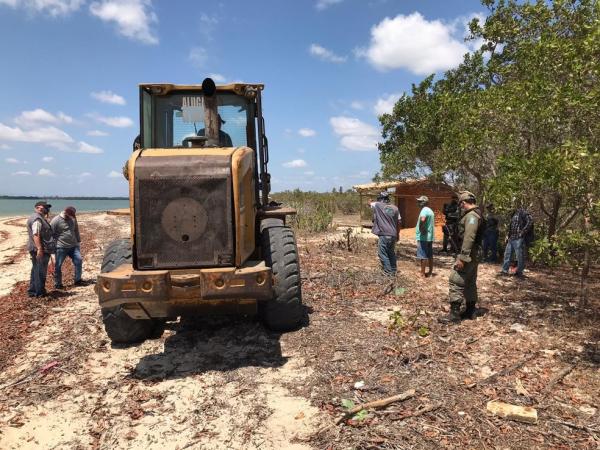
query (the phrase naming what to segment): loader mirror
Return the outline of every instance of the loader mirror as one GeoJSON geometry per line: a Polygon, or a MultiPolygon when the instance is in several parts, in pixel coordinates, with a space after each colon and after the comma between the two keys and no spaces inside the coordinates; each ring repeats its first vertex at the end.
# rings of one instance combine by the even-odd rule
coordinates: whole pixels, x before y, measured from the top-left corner
{"type": "Polygon", "coordinates": [[[202,83],[202,88],[203,94],[207,97],[211,97],[215,94],[216,90],[216,86],[214,82],[211,78],[205,78],[202,83]]]}

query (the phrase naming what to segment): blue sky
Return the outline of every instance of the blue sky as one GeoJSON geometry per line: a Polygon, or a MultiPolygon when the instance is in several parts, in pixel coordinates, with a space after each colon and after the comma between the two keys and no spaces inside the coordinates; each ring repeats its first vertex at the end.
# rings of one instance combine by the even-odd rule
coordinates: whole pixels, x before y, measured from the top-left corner
{"type": "Polygon", "coordinates": [[[467,20],[485,11],[479,1],[373,0],[240,0],[222,1],[184,0],[0,0],[0,100],[0,195],[127,195],[127,182],[119,175],[138,130],[138,83],[147,82],[200,83],[205,76],[212,76],[217,82],[244,81],[265,83],[263,99],[274,191],[297,188],[324,191],[370,181],[380,167],[376,144],[381,135],[377,115],[389,110],[396,98],[425,76],[455,67],[475,44],[464,42],[467,20]]]}

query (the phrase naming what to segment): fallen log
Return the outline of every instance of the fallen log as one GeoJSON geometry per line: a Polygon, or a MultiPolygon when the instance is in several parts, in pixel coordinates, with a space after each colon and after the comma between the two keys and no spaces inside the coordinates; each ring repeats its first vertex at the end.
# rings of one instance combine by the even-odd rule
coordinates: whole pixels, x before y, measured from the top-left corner
{"type": "Polygon", "coordinates": [[[337,419],[335,422],[336,425],[344,421],[362,410],[367,409],[377,409],[382,408],[396,402],[400,401],[404,401],[411,398],[415,395],[415,389],[410,389],[402,393],[382,399],[369,402],[358,405],[350,409],[344,413],[344,415],[337,419]]]}
{"type": "Polygon", "coordinates": [[[489,401],[487,404],[487,411],[494,415],[508,419],[532,424],[536,424],[538,420],[537,411],[533,408],[514,405],[496,401],[489,401]]]}

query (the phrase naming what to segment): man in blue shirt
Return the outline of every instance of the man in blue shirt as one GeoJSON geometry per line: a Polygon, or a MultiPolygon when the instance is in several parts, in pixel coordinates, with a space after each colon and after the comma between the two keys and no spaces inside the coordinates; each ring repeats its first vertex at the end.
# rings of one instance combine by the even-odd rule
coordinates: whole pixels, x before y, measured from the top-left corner
{"type": "Polygon", "coordinates": [[[421,263],[421,276],[427,277],[432,275],[433,267],[433,251],[434,229],[434,212],[428,206],[429,200],[427,196],[423,195],[417,198],[418,205],[422,208],[420,212],[418,222],[416,227],[417,257],[421,263]],[[424,271],[428,265],[428,272],[424,271]]]}
{"type": "Polygon", "coordinates": [[[398,209],[395,205],[390,204],[390,200],[389,193],[385,191],[379,194],[376,202],[369,203],[373,211],[373,224],[372,233],[379,237],[378,248],[378,253],[384,272],[388,275],[395,276],[397,268],[397,261],[395,251],[395,245],[398,240],[401,226],[400,217],[398,209]]]}

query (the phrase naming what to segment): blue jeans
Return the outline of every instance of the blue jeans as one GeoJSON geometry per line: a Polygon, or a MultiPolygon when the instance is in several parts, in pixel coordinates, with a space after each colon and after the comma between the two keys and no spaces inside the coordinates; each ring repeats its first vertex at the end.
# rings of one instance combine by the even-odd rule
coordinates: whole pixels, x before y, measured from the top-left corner
{"type": "Polygon", "coordinates": [[[396,237],[392,236],[379,236],[378,247],[378,255],[385,273],[391,275],[395,275],[397,268],[397,261],[395,251],[396,237]]]}
{"type": "Polygon", "coordinates": [[[38,260],[36,256],[36,251],[32,251],[30,254],[32,263],[32,267],[30,277],[30,282],[28,290],[28,294],[30,297],[46,295],[46,291],[45,287],[47,275],[47,270],[50,257],[49,253],[44,253],[42,259],[38,260]]]}
{"type": "Polygon", "coordinates": [[[502,270],[503,272],[508,273],[511,260],[511,255],[514,250],[517,261],[517,275],[522,275],[525,267],[524,242],[523,237],[518,239],[510,239],[507,244],[504,255],[504,260],[502,270]]]}
{"type": "Polygon", "coordinates": [[[497,251],[498,231],[496,230],[485,231],[483,238],[483,259],[486,261],[496,262],[497,258],[497,251]],[[488,257],[488,253],[490,254],[488,257]]]}
{"type": "Polygon", "coordinates": [[[73,263],[75,269],[74,272],[74,283],[81,281],[82,273],[82,259],[79,247],[75,247],[71,248],[56,248],[56,260],[54,274],[54,283],[56,288],[62,286],[62,276],[61,269],[64,262],[67,257],[70,257],[73,263]]]}

